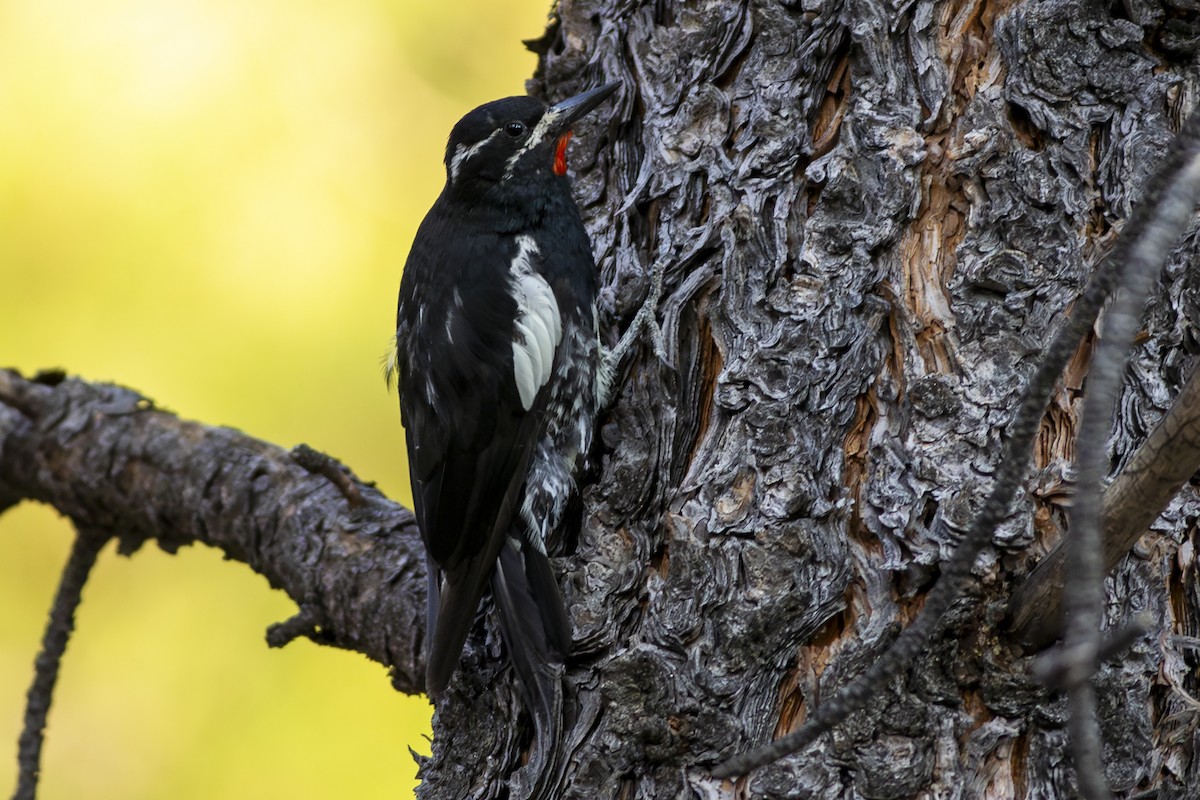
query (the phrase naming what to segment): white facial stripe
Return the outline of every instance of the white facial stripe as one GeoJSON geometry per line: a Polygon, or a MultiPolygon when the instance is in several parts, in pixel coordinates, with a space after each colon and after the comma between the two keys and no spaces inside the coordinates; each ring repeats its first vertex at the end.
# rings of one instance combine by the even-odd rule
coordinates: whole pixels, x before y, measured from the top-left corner
{"type": "Polygon", "coordinates": [[[560,115],[551,110],[547,110],[532,131],[524,145],[506,162],[505,177],[509,176],[522,156],[540,144],[546,137],[560,115]]]}
{"type": "Polygon", "coordinates": [[[495,130],[486,138],[469,147],[460,144],[456,149],[449,166],[450,176],[450,181],[453,182],[457,180],[462,164],[464,163],[478,152],[496,136],[501,131],[495,130]]]}
{"type": "Polygon", "coordinates": [[[533,240],[530,236],[521,236],[517,238],[518,251],[510,267],[513,296],[517,306],[513,346],[514,377],[523,408],[530,409],[538,392],[548,381],[551,375],[555,353],[562,338],[562,319],[553,291],[544,278],[533,270],[531,258],[539,253],[533,240]]]}

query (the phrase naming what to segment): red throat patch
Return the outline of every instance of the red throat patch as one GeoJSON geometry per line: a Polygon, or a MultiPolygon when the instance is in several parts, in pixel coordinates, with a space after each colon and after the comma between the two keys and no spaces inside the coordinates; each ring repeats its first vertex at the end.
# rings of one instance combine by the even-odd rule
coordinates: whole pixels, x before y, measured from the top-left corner
{"type": "Polygon", "coordinates": [[[566,175],[567,167],[566,151],[573,132],[569,130],[561,135],[557,142],[553,170],[556,175],[562,176],[566,175]]]}

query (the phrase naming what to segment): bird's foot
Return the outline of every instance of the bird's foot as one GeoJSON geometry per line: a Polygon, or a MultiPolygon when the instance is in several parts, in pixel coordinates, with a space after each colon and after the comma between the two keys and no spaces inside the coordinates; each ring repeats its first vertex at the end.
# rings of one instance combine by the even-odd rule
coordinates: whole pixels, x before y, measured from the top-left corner
{"type": "Polygon", "coordinates": [[[665,262],[659,260],[652,267],[650,278],[650,290],[645,301],[634,317],[631,324],[614,347],[601,353],[598,387],[598,406],[602,408],[611,400],[616,376],[622,362],[643,334],[647,335],[658,359],[664,363],[668,362],[662,330],[656,319],[658,305],[662,295],[665,267],[665,262]]]}

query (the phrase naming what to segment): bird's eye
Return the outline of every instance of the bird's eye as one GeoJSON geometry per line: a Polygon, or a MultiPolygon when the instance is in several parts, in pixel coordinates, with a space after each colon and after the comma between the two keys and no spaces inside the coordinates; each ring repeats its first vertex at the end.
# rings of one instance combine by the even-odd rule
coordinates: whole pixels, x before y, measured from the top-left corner
{"type": "Polygon", "coordinates": [[[519,121],[513,121],[507,123],[504,127],[504,132],[514,139],[520,136],[527,130],[525,124],[519,121]]]}

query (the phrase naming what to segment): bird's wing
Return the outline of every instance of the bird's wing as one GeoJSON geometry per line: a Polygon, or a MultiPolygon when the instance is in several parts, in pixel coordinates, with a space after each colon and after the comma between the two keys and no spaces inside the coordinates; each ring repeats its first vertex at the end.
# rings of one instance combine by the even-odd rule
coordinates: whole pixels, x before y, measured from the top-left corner
{"type": "MultiPolygon", "coordinates": [[[[424,478],[412,478],[419,523],[431,558],[436,561],[442,573],[437,599],[430,612],[431,630],[427,653],[427,692],[436,697],[445,688],[459,660],[463,646],[520,500],[520,491],[534,445],[536,414],[524,414],[521,420],[504,419],[494,430],[494,438],[478,450],[455,439],[452,431],[440,459],[429,453],[415,454],[412,441],[422,437],[408,434],[410,459],[436,461],[433,471],[424,478]]],[[[420,417],[410,413],[407,418],[420,417]]]]}
{"type": "MultiPolygon", "coordinates": [[[[424,308],[428,324],[422,324],[415,303],[433,296],[453,297],[453,287],[441,292],[402,283],[399,328],[401,412],[406,435],[416,515],[429,556],[442,570],[427,653],[427,692],[439,694],[450,678],[518,505],[527,468],[541,434],[546,382],[559,335],[547,336],[546,309],[534,308],[534,320],[513,296],[501,270],[493,269],[491,279],[500,289],[491,296],[481,296],[476,285],[442,308],[424,308]],[[447,346],[434,348],[420,338],[445,335],[447,346]]],[[[521,253],[518,245],[476,253],[479,260],[501,259],[504,268],[521,253]]],[[[446,264],[414,272],[411,256],[406,277],[437,279],[446,273],[446,264]]],[[[553,322],[560,324],[555,306],[553,322]]]]}

